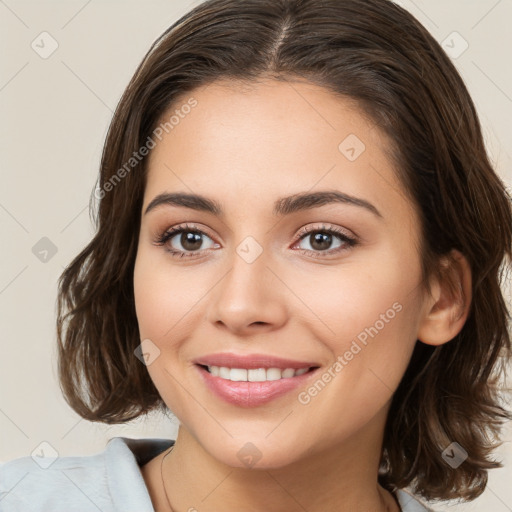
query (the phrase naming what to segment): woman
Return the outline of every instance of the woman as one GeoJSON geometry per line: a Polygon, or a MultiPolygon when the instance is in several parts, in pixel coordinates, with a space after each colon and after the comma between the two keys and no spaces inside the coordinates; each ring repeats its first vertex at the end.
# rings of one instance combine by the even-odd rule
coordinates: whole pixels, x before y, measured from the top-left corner
{"type": "Polygon", "coordinates": [[[499,466],[490,455],[509,412],[500,407],[495,378],[502,362],[511,358],[506,306],[500,287],[500,267],[511,254],[512,222],[510,198],[487,158],[475,109],[461,78],[439,45],[410,14],[387,0],[211,0],[201,4],[167,30],[152,46],[127,88],[114,115],[104,149],[96,197],[99,201],[96,236],[63,273],[60,283],[58,327],[60,381],[65,396],[75,411],[92,422],[123,423],[155,409],[171,410],[181,422],[176,441],[113,439],[101,455],[60,459],[40,470],[26,457],[1,468],[6,510],[273,511],[428,511],[423,499],[476,498],[485,488],[488,469],[499,466]],[[28,483],[14,487],[25,472],[28,483]]]}

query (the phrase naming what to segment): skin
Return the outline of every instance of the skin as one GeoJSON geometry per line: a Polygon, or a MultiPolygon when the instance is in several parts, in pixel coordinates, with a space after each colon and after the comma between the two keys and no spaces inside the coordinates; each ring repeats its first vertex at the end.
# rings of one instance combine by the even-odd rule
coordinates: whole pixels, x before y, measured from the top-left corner
{"type": "MultiPolygon", "coordinates": [[[[399,511],[398,503],[376,483],[383,433],[390,401],[406,369],[417,339],[432,345],[450,341],[463,327],[470,301],[471,277],[466,260],[458,253],[450,272],[460,283],[465,299],[451,295],[443,282],[431,281],[431,294],[426,293],[421,278],[418,215],[399,181],[387,152],[391,143],[357,108],[355,104],[307,82],[277,82],[269,79],[250,86],[220,81],[192,92],[198,104],[150,153],[134,279],[136,309],[141,339],[150,339],[161,353],[146,367],[163,400],[181,422],[174,450],[163,461],[165,488],[175,512],[196,508],[200,512],[226,511],[399,511]],[[208,391],[192,361],[199,356],[218,352],[261,353],[302,361],[314,361],[321,367],[314,381],[348,350],[355,337],[378,320],[397,302],[402,308],[307,405],[299,402],[298,395],[313,383],[253,409],[230,404],[208,391]],[[282,216],[272,215],[273,202],[284,195],[325,190],[340,191],[372,203],[381,216],[357,205],[334,203],[282,216]],[[206,233],[195,257],[174,258],[154,241],[161,233],[184,222],[206,233]],[[225,211],[222,217],[180,206],[165,205],[143,214],[152,199],[164,192],[196,193],[215,199],[225,211]],[[326,250],[317,249],[312,234],[301,239],[296,235],[303,226],[322,231],[322,226],[339,228],[359,241],[352,248],[334,235],[326,250]],[[351,133],[365,143],[365,150],[352,162],[337,147],[351,133]],[[236,253],[237,246],[251,235],[264,251],[250,264],[236,253]],[[236,455],[250,441],[261,452],[261,459],[250,469],[236,455]]],[[[170,510],[159,476],[163,453],[140,468],[157,512],[170,510]]],[[[186,252],[177,234],[166,246],[186,252]]]]}

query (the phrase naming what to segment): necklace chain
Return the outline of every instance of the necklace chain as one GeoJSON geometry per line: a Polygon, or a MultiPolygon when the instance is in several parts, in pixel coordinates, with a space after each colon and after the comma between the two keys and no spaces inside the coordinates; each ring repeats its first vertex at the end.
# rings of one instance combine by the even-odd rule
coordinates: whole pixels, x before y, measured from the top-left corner
{"type": "Polygon", "coordinates": [[[167,502],[170,512],[175,512],[174,511],[170,503],[169,497],[168,497],[163,476],[163,463],[165,458],[170,454],[174,447],[174,444],[169,450],[166,455],[162,458],[161,465],[160,470],[161,468],[161,477],[162,485],[167,502]]]}
{"type": "MultiPolygon", "coordinates": [[[[164,456],[162,459],[160,468],[162,485],[167,502],[170,512],[174,512],[174,511],[170,503],[169,497],[168,497],[163,476],[163,463],[165,458],[170,454],[174,447],[174,444],[164,456]]],[[[399,505],[399,508],[401,512],[402,510],[401,505],[399,505]]],[[[387,505],[386,509],[389,510],[389,508],[387,505]]]]}

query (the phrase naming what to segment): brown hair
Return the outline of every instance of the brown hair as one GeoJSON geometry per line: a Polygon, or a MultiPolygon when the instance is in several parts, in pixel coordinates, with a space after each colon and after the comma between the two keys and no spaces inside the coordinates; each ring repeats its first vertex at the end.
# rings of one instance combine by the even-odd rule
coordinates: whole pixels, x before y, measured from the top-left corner
{"type": "Polygon", "coordinates": [[[441,271],[440,258],[456,248],[469,260],[472,273],[472,302],[469,316],[458,337],[438,348],[417,342],[410,364],[393,398],[385,430],[380,480],[389,489],[410,486],[424,498],[475,498],[486,488],[487,469],[501,465],[489,458],[499,436],[501,423],[511,415],[499,405],[499,392],[496,383],[501,354],[510,360],[509,316],[500,286],[505,266],[512,254],[512,217],[510,196],[488,160],[475,107],[463,82],[451,61],[426,29],[405,10],[387,0],[210,0],[193,9],[156,40],[136,71],[116,109],[103,151],[99,181],[100,199],[94,238],[63,272],[59,282],[58,315],[59,376],[64,397],[76,412],[88,420],[110,423],[125,422],[158,407],[166,409],[145,367],[133,354],[140,342],[134,302],[133,279],[147,162],[144,158],[111,187],[105,185],[147,140],[170,105],[196,88],[223,78],[248,83],[264,78],[308,80],[353,101],[389,136],[398,173],[411,200],[419,210],[423,240],[421,254],[424,279],[441,271]],[[446,464],[440,454],[454,440],[468,451],[468,458],[455,470],[446,464]]]}

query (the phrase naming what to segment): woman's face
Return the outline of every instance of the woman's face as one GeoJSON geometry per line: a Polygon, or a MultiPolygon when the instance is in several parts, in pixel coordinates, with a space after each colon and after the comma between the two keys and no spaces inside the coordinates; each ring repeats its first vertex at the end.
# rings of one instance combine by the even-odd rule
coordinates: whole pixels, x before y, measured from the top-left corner
{"type": "Polygon", "coordinates": [[[418,250],[419,220],[386,154],[390,142],[347,100],[342,100],[322,88],[308,83],[267,81],[251,87],[219,82],[196,90],[172,107],[164,121],[175,115],[150,153],[134,281],[137,316],[150,376],[167,406],[204,450],[226,464],[242,467],[252,455],[260,467],[279,467],[313,454],[348,447],[355,441],[379,443],[390,400],[409,362],[425,307],[418,250]],[[172,228],[184,229],[161,243],[157,241],[172,228]]]}

